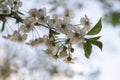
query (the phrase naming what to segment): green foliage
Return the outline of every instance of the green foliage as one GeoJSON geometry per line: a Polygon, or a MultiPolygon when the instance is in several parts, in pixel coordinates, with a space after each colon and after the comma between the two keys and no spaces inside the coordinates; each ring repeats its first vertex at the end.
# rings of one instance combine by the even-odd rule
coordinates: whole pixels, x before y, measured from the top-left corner
{"type": "MultiPolygon", "coordinates": [[[[101,36],[96,36],[98,37],[87,38],[89,39],[85,38],[85,43],[84,41],[83,46],[86,58],[89,58],[92,50],[92,46],[94,45],[98,47],[102,50],[103,45],[102,42],[98,41],[101,36]]],[[[89,35],[94,35],[98,34],[101,30],[102,29],[101,18],[96,25],[86,34],[89,35]]]]}
{"type": "Polygon", "coordinates": [[[115,27],[118,25],[120,25],[120,12],[116,11],[111,11],[113,12],[106,13],[104,19],[104,21],[109,23],[113,25],[115,27]]]}
{"type": "Polygon", "coordinates": [[[97,39],[101,37],[95,37],[93,38],[86,39],[85,37],[86,42],[83,44],[84,48],[84,50],[86,58],[90,58],[89,57],[91,53],[92,47],[94,45],[98,47],[102,50],[103,45],[102,42],[98,41],[99,40],[97,39]]]}
{"type": "Polygon", "coordinates": [[[89,40],[97,40],[102,36],[98,36],[98,37],[89,38],[89,40]]]}
{"type": "Polygon", "coordinates": [[[101,49],[101,51],[103,46],[102,42],[98,41],[91,41],[90,40],[91,44],[95,45],[101,49]]]}
{"type": "Polygon", "coordinates": [[[88,41],[84,43],[83,46],[86,58],[89,58],[90,55],[92,50],[92,46],[91,43],[89,43],[88,41]]]}
{"type": "Polygon", "coordinates": [[[0,0],[0,4],[5,1],[6,0],[0,0]]]}
{"type": "Polygon", "coordinates": [[[89,35],[95,35],[99,33],[100,32],[102,28],[101,19],[97,22],[97,24],[86,34],[89,35]]]}
{"type": "Polygon", "coordinates": [[[86,43],[83,44],[84,48],[85,55],[88,59],[91,53],[92,47],[94,45],[100,48],[101,52],[102,50],[103,45],[102,42],[101,42],[97,40],[101,37],[99,35],[98,37],[88,38],[90,39],[85,38],[86,42],[86,43]]]}
{"type": "Polygon", "coordinates": [[[102,50],[103,45],[102,42],[95,40],[91,39],[87,39],[87,41],[94,45],[98,47],[102,50]]]}

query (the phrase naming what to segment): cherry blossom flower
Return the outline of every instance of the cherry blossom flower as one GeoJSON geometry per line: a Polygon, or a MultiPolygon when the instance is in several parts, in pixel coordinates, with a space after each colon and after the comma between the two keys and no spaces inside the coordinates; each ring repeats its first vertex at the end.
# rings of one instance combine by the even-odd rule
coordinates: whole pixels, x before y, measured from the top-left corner
{"type": "Polygon", "coordinates": [[[39,16],[38,21],[39,24],[47,24],[47,22],[49,18],[49,16],[39,16]]]}
{"type": "Polygon", "coordinates": [[[40,15],[42,16],[46,16],[46,8],[42,8],[38,10],[40,15]]]}
{"type": "Polygon", "coordinates": [[[86,14],[85,17],[81,18],[80,21],[81,25],[85,26],[81,29],[81,33],[85,35],[87,31],[89,31],[91,26],[90,23],[89,19],[88,18],[86,14]]]}
{"type": "Polygon", "coordinates": [[[60,24],[58,24],[60,19],[59,19],[58,15],[54,14],[53,15],[51,20],[49,17],[48,21],[48,25],[49,24],[51,28],[54,28],[59,25],[60,24]]]}
{"type": "Polygon", "coordinates": [[[17,30],[22,32],[26,33],[24,32],[28,32],[32,29],[26,29],[28,28],[24,25],[21,25],[19,29],[17,30]]]}
{"type": "Polygon", "coordinates": [[[22,5],[22,2],[19,0],[14,0],[16,1],[12,0],[8,0],[6,3],[10,8],[16,11],[18,11],[19,7],[23,6],[22,5]]]}
{"type": "Polygon", "coordinates": [[[76,26],[75,25],[72,29],[72,31],[67,33],[67,37],[70,38],[70,42],[74,44],[77,43],[82,43],[84,40],[84,36],[85,35],[81,34],[81,31],[80,27],[76,26]]]}
{"type": "Polygon", "coordinates": [[[30,12],[28,12],[31,17],[36,17],[36,15],[38,12],[39,11],[35,8],[33,8],[28,11],[30,12]]]}
{"type": "Polygon", "coordinates": [[[23,6],[22,5],[22,2],[20,0],[16,0],[15,2],[14,0],[14,5],[13,9],[16,11],[18,11],[19,7],[23,6]]]}
{"type": "Polygon", "coordinates": [[[23,24],[25,24],[20,26],[22,27],[18,29],[20,29],[20,31],[27,32],[31,31],[34,27],[36,22],[38,21],[36,20],[35,19],[31,17],[27,17],[27,18],[23,20],[23,24]]]}
{"type": "Polygon", "coordinates": [[[1,5],[0,10],[0,14],[10,14],[10,11],[8,7],[6,6],[8,5],[1,5]]]}
{"type": "Polygon", "coordinates": [[[68,18],[64,18],[62,21],[61,19],[57,21],[57,26],[55,28],[57,31],[62,33],[65,34],[69,32],[70,32],[71,28],[73,27],[70,23],[70,19],[68,18]]]}
{"type": "Polygon", "coordinates": [[[27,34],[25,34],[21,35],[18,31],[14,31],[12,35],[4,36],[3,37],[3,38],[8,39],[12,41],[18,42],[22,42],[26,40],[27,38],[27,34]]]}

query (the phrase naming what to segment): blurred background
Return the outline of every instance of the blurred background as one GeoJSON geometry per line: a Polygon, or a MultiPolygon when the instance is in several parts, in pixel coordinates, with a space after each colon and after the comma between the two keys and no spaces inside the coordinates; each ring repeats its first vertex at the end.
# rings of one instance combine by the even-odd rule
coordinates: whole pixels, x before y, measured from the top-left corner
{"type": "Polygon", "coordinates": [[[92,25],[95,25],[102,16],[102,26],[103,26],[102,30],[100,34],[98,34],[102,36],[100,40],[103,42],[103,48],[102,53],[97,47],[93,47],[92,54],[89,60],[85,58],[83,49],[76,46],[74,46],[75,48],[75,55],[73,55],[78,57],[78,58],[75,62],[75,64],[67,64],[63,62],[56,61],[49,59],[46,55],[42,54],[39,48],[42,47],[33,48],[24,44],[21,44],[13,42],[6,40],[1,37],[4,33],[0,33],[0,80],[119,80],[120,78],[120,42],[120,0],[29,0],[31,1],[26,0],[22,0],[23,4],[23,6],[19,9],[25,13],[26,12],[30,9],[33,8],[41,8],[46,7],[47,9],[47,14],[50,15],[54,14],[63,15],[67,12],[70,12],[74,17],[71,22],[74,24],[79,24],[80,22],[80,18],[84,16],[85,15],[87,15],[92,25]]]}

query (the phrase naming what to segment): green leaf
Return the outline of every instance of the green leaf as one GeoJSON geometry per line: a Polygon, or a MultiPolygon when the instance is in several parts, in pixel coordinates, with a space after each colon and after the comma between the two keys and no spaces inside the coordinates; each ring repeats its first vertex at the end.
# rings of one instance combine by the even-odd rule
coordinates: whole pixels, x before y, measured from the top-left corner
{"type": "Polygon", "coordinates": [[[0,3],[4,2],[6,0],[0,0],[0,3]]]}
{"type": "Polygon", "coordinates": [[[3,32],[5,27],[5,21],[3,21],[1,32],[3,32]]]}
{"type": "Polygon", "coordinates": [[[98,37],[89,38],[89,40],[97,40],[102,36],[98,36],[98,37]]]}
{"type": "Polygon", "coordinates": [[[102,29],[101,18],[96,25],[86,34],[89,35],[94,35],[98,34],[101,30],[102,29]]]}
{"type": "Polygon", "coordinates": [[[88,42],[87,42],[83,44],[83,46],[86,58],[89,58],[91,53],[92,47],[92,45],[88,42]]]}
{"type": "Polygon", "coordinates": [[[100,48],[102,52],[103,43],[102,45],[102,42],[93,40],[90,40],[91,43],[96,46],[100,48]]]}

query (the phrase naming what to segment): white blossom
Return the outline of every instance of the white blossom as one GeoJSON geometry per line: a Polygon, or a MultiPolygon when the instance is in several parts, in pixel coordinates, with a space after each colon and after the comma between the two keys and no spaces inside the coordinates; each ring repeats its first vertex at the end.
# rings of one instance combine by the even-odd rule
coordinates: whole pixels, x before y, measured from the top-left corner
{"type": "Polygon", "coordinates": [[[81,33],[84,34],[88,31],[89,31],[91,26],[90,23],[89,19],[88,18],[86,14],[85,17],[81,18],[80,21],[81,25],[85,26],[81,29],[81,33]]]}
{"type": "Polygon", "coordinates": [[[12,35],[4,36],[3,37],[3,38],[8,39],[12,41],[18,42],[22,42],[26,40],[27,38],[27,34],[25,34],[21,35],[18,31],[14,31],[12,35]]]}
{"type": "Polygon", "coordinates": [[[12,9],[16,11],[17,11],[20,9],[18,8],[22,6],[22,2],[19,0],[14,0],[16,1],[12,0],[7,0],[6,4],[12,9]]]}
{"type": "Polygon", "coordinates": [[[72,24],[71,26],[69,18],[64,18],[62,21],[61,19],[57,21],[57,24],[55,28],[57,31],[62,33],[65,34],[69,32],[70,32],[70,31],[72,27],[72,24]]]}
{"type": "Polygon", "coordinates": [[[27,17],[27,18],[23,20],[24,25],[21,25],[20,31],[21,30],[25,32],[28,32],[32,30],[34,28],[35,24],[37,21],[32,17],[27,17]]]}
{"type": "Polygon", "coordinates": [[[7,5],[1,5],[0,10],[0,14],[9,14],[10,12],[9,7],[8,9],[7,5]]]}
{"type": "Polygon", "coordinates": [[[36,17],[36,15],[38,11],[36,8],[31,8],[33,9],[30,9],[28,13],[29,13],[30,16],[35,17],[36,17]]]}
{"type": "Polygon", "coordinates": [[[38,19],[38,23],[41,24],[46,24],[49,18],[49,16],[40,16],[38,19]]]}
{"type": "Polygon", "coordinates": [[[39,14],[42,16],[46,16],[46,8],[43,8],[39,9],[39,14]]]}
{"type": "Polygon", "coordinates": [[[49,17],[48,21],[48,25],[49,24],[51,28],[54,28],[59,25],[60,24],[58,24],[60,19],[59,19],[58,15],[54,14],[53,15],[51,20],[49,17]]]}
{"type": "Polygon", "coordinates": [[[74,26],[74,28],[72,28],[72,31],[67,33],[67,37],[70,38],[70,42],[74,44],[78,43],[82,43],[84,40],[84,36],[85,35],[81,34],[81,28],[78,26],[74,26]]]}
{"type": "Polygon", "coordinates": [[[29,32],[29,30],[27,29],[25,25],[21,25],[19,29],[17,30],[24,32],[29,32]]]}

